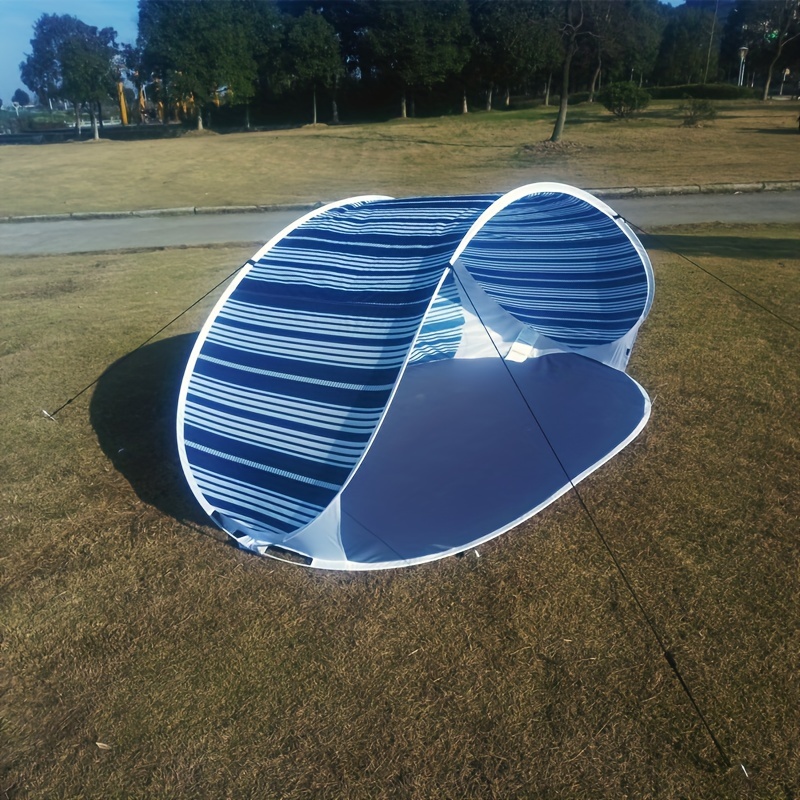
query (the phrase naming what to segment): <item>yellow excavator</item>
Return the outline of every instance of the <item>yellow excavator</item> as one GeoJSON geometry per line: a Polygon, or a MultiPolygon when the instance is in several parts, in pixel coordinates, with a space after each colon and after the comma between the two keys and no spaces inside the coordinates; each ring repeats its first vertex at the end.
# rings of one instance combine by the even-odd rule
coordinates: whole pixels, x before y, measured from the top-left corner
{"type": "Polygon", "coordinates": [[[121,80],[117,83],[118,99],[120,110],[121,123],[126,126],[128,125],[128,113],[126,100],[124,94],[124,88],[123,83],[121,80]]]}

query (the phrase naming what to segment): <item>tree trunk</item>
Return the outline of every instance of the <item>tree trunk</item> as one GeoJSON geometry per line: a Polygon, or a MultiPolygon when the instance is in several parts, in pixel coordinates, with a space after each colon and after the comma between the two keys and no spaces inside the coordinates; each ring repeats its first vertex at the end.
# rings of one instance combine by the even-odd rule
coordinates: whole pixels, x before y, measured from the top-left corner
{"type": "Polygon", "coordinates": [[[90,113],[92,129],[92,136],[94,141],[99,141],[100,137],[98,128],[97,115],[94,107],[90,102],[90,113]]]}
{"type": "Polygon", "coordinates": [[[81,134],[81,113],[80,104],[76,102],[77,103],[73,103],[75,112],[76,120],[76,129],[79,139],[81,134]]]}
{"type": "Polygon", "coordinates": [[[785,45],[800,37],[800,33],[796,33],[790,37],[786,38],[791,22],[797,10],[793,10],[794,3],[787,3],[785,7],[786,15],[782,19],[778,28],[777,43],[777,50],[774,57],[769,65],[762,100],[769,100],[769,91],[775,66],[780,58],[785,45]]]}
{"type": "Polygon", "coordinates": [[[600,55],[598,53],[598,61],[591,80],[588,102],[593,104],[597,85],[601,72],[602,64],[600,55]]]}
{"type": "Polygon", "coordinates": [[[553,132],[550,139],[551,142],[559,142],[562,136],[567,114],[570,88],[570,79],[571,63],[578,48],[578,39],[579,31],[584,22],[584,11],[582,3],[577,4],[580,16],[577,23],[573,22],[574,0],[564,0],[564,26],[562,34],[565,44],[559,109],[553,132]]]}
{"type": "Polygon", "coordinates": [[[401,97],[401,116],[402,120],[407,118],[407,103],[406,92],[404,88],[401,97]]]}
{"type": "Polygon", "coordinates": [[[249,104],[245,106],[245,125],[247,131],[251,130],[250,108],[249,104]]]}
{"type": "Polygon", "coordinates": [[[337,125],[340,123],[337,99],[339,80],[338,74],[334,78],[332,96],[332,123],[337,125]]]}
{"type": "Polygon", "coordinates": [[[566,119],[568,106],[570,73],[571,65],[572,60],[577,49],[577,44],[575,40],[575,35],[573,34],[569,41],[563,64],[561,92],[559,109],[555,125],[550,141],[557,142],[561,139],[566,119]]]}
{"type": "Polygon", "coordinates": [[[312,91],[312,99],[313,113],[312,115],[313,119],[312,123],[315,127],[317,123],[317,106],[316,87],[314,84],[312,91]]]}
{"type": "Polygon", "coordinates": [[[468,114],[469,112],[467,96],[466,89],[464,86],[462,89],[462,114],[468,114]]]}
{"type": "Polygon", "coordinates": [[[545,88],[544,106],[549,107],[550,103],[550,95],[552,80],[552,73],[549,73],[545,88]]]}
{"type": "MultiPolygon", "coordinates": [[[[784,44],[784,41],[779,41],[778,47],[775,56],[769,64],[767,74],[762,100],[765,101],[769,99],[769,92],[774,72],[775,66],[781,56],[784,44]]],[[[786,41],[792,41],[797,36],[794,36],[786,41]]],[[[780,32],[783,33],[783,27],[780,32]]]]}
{"type": "Polygon", "coordinates": [[[197,113],[197,125],[196,129],[203,132],[204,128],[202,116],[202,109],[198,106],[197,113]]]}
{"type": "Polygon", "coordinates": [[[765,101],[769,99],[769,94],[773,73],[774,66],[777,61],[777,55],[769,65],[768,69],[763,93],[762,100],[765,101]]]}
{"type": "Polygon", "coordinates": [[[719,0],[716,0],[709,39],[706,64],[702,83],[705,84],[707,83],[709,69],[713,42],[719,6],[719,0]]]}
{"type": "Polygon", "coordinates": [[[504,106],[507,108],[511,107],[510,106],[510,87],[507,86],[505,90],[504,97],[504,106]]]}
{"type": "Polygon", "coordinates": [[[493,90],[493,85],[490,84],[486,91],[486,104],[485,108],[488,113],[492,110],[493,90]]]}

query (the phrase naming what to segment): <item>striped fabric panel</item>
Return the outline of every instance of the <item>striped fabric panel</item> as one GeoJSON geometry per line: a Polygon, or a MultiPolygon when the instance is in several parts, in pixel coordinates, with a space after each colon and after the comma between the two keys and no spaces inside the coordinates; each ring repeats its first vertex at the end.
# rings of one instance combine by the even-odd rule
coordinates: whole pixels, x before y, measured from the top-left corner
{"type": "Polygon", "coordinates": [[[640,257],[629,239],[605,213],[579,198],[562,193],[542,193],[518,200],[493,216],[468,245],[460,258],[478,284],[509,313],[557,342],[576,348],[609,343],[626,334],[637,322],[647,303],[648,291],[647,276],[640,257]]]}
{"type": "Polygon", "coordinates": [[[452,252],[471,223],[496,197],[479,196],[382,201],[336,208],[311,219],[289,233],[252,266],[215,317],[198,354],[185,398],[183,439],[192,475],[207,502],[241,529],[276,542],[314,520],[334,498],[361,457],[379,421],[452,252]]]}
{"type": "Polygon", "coordinates": [[[410,363],[419,363],[435,361],[444,358],[451,358],[455,356],[461,340],[462,330],[465,320],[459,292],[454,276],[451,272],[445,279],[425,319],[409,359],[410,363]]]}

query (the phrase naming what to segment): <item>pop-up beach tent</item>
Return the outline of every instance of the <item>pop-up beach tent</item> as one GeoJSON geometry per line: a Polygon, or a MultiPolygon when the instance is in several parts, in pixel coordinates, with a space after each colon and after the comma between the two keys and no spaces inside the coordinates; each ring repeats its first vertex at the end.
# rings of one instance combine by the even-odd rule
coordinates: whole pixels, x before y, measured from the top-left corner
{"type": "Polygon", "coordinates": [[[208,515],[243,547],[262,554],[288,551],[305,557],[311,566],[330,569],[379,569],[426,562],[476,546],[531,517],[617,453],[645,426],[651,406],[646,392],[624,372],[637,332],[652,303],[653,277],[649,259],[633,232],[608,206],[580,189],[539,182],[502,195],[396,199],[374,196],[350,198],[309,213],[268,242],[248,263],[220,300],[201,331],[188,362],[179,397],[177,432],[181,462],[191,489],[208,515]]]}

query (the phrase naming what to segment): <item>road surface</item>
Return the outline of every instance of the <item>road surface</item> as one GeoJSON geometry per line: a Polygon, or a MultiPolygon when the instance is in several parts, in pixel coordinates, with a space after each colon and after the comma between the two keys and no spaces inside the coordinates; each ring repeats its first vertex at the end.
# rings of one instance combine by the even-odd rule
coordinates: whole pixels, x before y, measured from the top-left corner
{"type": "MultiPolygon", "coordinates": [[[[206,214],[179,216],[127,217],[115,219],[73,220],[42,222],[0,223],[0,255],[62,254],[111,250],[235,243],[262,244],[305,212],[293,210],[258,213],[206,214]]],[[[646,198],[608,199],[608,204],[629,221],[646,230],[661,226],[709,222],[740,223],[778,223],[800,224],[800,191],[776,191],[738,194],[704,194],[659,196],[646,198]]]]}

